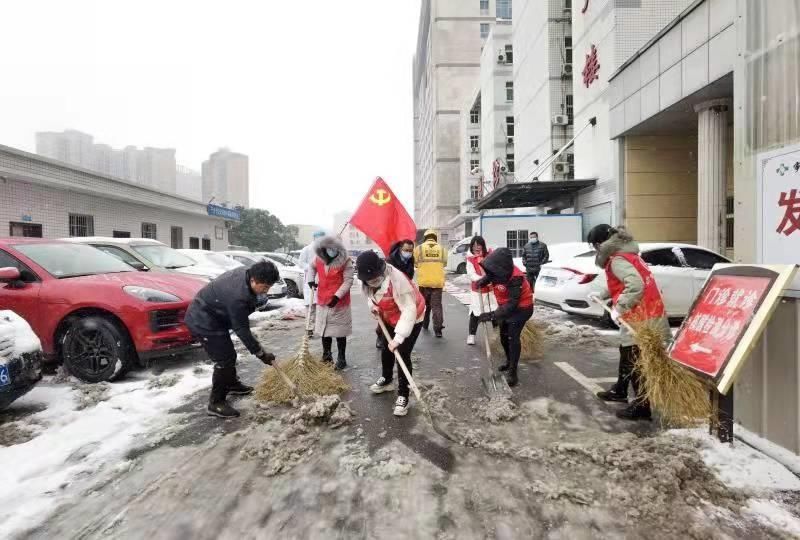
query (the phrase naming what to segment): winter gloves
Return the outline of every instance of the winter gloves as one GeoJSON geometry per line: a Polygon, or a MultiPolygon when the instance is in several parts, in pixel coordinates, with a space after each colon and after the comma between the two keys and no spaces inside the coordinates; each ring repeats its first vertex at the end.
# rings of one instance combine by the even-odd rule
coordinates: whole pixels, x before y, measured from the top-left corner
{"type": "Polygon", "coordinates": [[[275,355],[271,353],[266,352],[261,348],[255,355],[258,359],[262,361],[266,365],[272,365],[275,359],[275,355]]]}
{"type": "Polygon", "coordinates": [[[339,300],[340,299],[336,296],[333,296],[332,298],[327,305],[328,308],[333,308],[338,304],[339,300]]]}
{"type": "Polygon", "coordinates": [[[477,287],[482,289],[490,285],[491,283],[491,276],[487,274],[476,282],[477,287]]]}
{"type": "Polygon", "coordinates": [[[478,316],[478,321],[481,322],[489,322],[493,321],[495,316],[494,312],[486,312],[478,316]]]}

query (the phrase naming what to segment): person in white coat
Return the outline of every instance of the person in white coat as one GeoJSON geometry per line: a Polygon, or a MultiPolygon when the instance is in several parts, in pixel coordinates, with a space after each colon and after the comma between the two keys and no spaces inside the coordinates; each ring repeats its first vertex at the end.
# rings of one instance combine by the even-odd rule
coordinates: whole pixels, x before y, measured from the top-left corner
{"type": "Polygon", "coordinates": [[[471,282],[471,299],[469,319],[469,328],[467,340],[467,345],[475,345],[475,338],[478,327],[478,317],[483,313],[493,312],[498,307],[490,285],[481,289],[477,286],[477,282],[485,276],[485,272],[480,264],[489,254],[484,238],[480,236],[474,236],[471,241],[469,247],[469,251],[471,255],[467,257],[466,262],[467,275],[471,282]],[[481,311],[481,295],[483,298],[483,311],[481,311]]]}
{"type": "Polygon", "coordinates": [[[302,249],[298,258],[298,263],[300,267],[304,272],[304,278],[303,295],[304,301],[311,311],[310,329],[308,331],[309,337],[313,336],[313,329],[315,324],[316,306],[316,302],[312,301],[314,295],[309,284],[309,269],[316,259],[316,244],[318,239],[325,236],[324,231],[317,231],[312,234],[313,241],[302,249]]]}

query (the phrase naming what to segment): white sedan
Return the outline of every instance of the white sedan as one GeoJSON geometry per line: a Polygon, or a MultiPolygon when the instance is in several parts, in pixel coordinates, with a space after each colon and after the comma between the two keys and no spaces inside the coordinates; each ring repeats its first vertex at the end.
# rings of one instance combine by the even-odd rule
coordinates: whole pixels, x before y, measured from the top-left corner
{"type": "MultiPolygon", "coordinates": [[[[711,269],[715,264],[731,262],[723,256],[695,245],[675,243],[641,243],[640,248],[641,256],[651,269],[664,299],[668,318],[682,318],[686,316],[695,298],[701,290],[711,269]]],[[[550,263],[543,266],[535,287],[536,303],[559,309],[565,312],[600,319],[607,319],[606,312],[599,306],[588,300],[588,294],[608,291],[604,270],[595,266],[595,252],[590,250],[570,259],[550,263]]]]}

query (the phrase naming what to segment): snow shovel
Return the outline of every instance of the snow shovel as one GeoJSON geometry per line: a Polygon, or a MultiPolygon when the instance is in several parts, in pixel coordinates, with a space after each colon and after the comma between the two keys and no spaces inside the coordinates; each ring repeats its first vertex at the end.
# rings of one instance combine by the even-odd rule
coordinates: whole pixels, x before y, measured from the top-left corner
{"type": "MultiPolygon", "coordinates": [[[[418,401],[422,406],[425,415],[428,419],[434,431],[447,440],[458,443],[456,438],[442,429],[435,421],[425,401],[422,397],[421,393],[410,373],[402,357],[399,352],[395,349],[394,354],[397,362],[406,377],[413,392],[418,401]]],[[[386,340],[386,346],[388,351],[388,344],[392,341],[391,337],[383,320],[378,318],[380,327],[386,340]]]]}
{"type": "MultiPolygon", "coordinates": [[[[495,398],[503,398],[508,399],[514,394],[505,378],[497,372],[493,360],[491,351],[489,334],[492,330],[490,322],[483,322],[484,330],[483,335],[486,352],[486,367],[488,367],[488,373],[485,371],[481,378],[481,383],[484,391],[490,399],[495,398]]],[[[478,290],[481,314],[485,313],[483,294],[478,290]]]]}

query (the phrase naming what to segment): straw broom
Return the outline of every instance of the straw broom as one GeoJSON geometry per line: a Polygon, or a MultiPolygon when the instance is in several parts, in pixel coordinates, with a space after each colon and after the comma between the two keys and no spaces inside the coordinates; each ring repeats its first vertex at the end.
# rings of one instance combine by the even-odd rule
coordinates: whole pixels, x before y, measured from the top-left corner
{"type": "MultiPolygon", "coordinates": [[[[658,411],[664,424],[676,427],[692,426],[709,419],[711,414],[709,393],[710,387],[688,370],[671,360],[665,348],[663,332],[657,320],[649,319],[632,325],[623,320],[618,321],[631,333],[640,353],[634,368],[641,378],[643,396],[649,401],[652,408],[658,411]]],[[[611,314],[610,308],[604,303],[599,304],[611,314]]]]}
{"type": "MultiPolygon", "coordinates": [[[[335,371],[332,364],[324,362],[312,356],[309,350],[309,344],[310,316],[311,310],[309,305],[306,318],[306,327],[300,349],[294,357],[280,362],[278,365],[280,369],[296,386],[296,390],[304,397],[344,393],[349,388],[343,377],[335,371]]],[[[255,398],[261,401],[270,401],[280,403],[290,403],[296,396],[296,392],[284,380],[277,370],[266,368],[255,390],[255,398]]],[[[312,302],[314,301],[312,292],[312,302]]]]}
{"type": "MultiPolygon", "coordinates": [[[[520,361],[536,361],[542,359],[543,355],[543,343],[544,337],[542,327],[533,320],[530,320],[526,322],[520,337],[521,348],[520,361]]],[[[502,357],[505,355],[500,339],[499,331],[493,333],[491,343],[492,354],[502,357]]]]}

